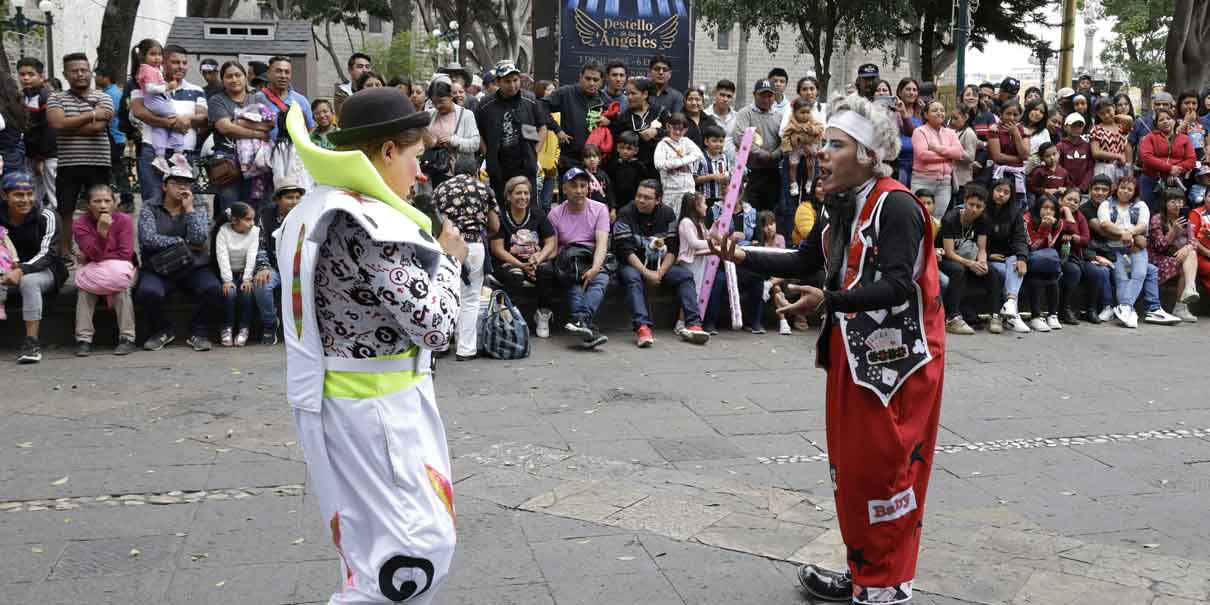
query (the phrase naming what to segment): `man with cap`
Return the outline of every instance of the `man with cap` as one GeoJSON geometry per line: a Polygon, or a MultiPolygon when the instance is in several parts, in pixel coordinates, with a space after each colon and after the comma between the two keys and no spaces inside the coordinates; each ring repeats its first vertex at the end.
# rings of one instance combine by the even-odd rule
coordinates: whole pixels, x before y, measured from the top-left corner
{"type": "Polygon", "coordinates": [[[498,88],[498,83],[496,82],[495,69],[485,71],[481,78],[483,86],[480,96],[479,94],[480,99],[490,96],[495,93],[498,88]]]}
{"type": "Polygon", "coordinates": [[[295,179],[288,175],[275,177],[275,189],[272,196],[273,206],[264,206],[257,215],[260,229],[260,238],[253,279],[253,293],[261,318],[262,333],[261,345],[272,346],[278,344],[277,325],[277,306],[274,300],[275,293],[280,284],[280,278],[275,251],[277,247],[277,230],[291,210],[296,206],[306,191],[304,187],[295,179]]]}
{"type": "Polygon", "coordinates": [[[1162,109],[1172,111],[1175,109],[1175,100],[1172,94],[1166,91],[1161,91],[1153,95],[1152,100],[1152,110],[1151,115],[1140,115],[1136,118],[1132,129],[1128,138],[1132,149],[1138,151],[1140,140],[1153,130],[1155,126],[1154,116],[1156,112],[1162,109]]]}
{"type": "Polygon", "coordinates": [[[206,83],[202,89],[207,99],[223,91],[223,85],[218,72],[219,68],[219,63],[214,59],[208,58],[201,61],[199,65],[199,69],[206,83]]]}
{"type": "Polygon", "coordinates": [[[211,325],[217,320],[221,305],[221,283],[209,266],[211,261],[210,232],[213,225],[207,205],[196,200],[192,188],[196,177],[188,167],[172,165],[160,183],[161,196],[143,204],[137,226],[142,262],[134,299],[151,326],[152,334],[144,343],[144,350],[157,351],[176,339],[176,329],[163,307],[168,296],[175,291],[186,291],[197,304],[191,322],[187,344],[197,352],[209,351],[212,347],[209,338],[211,325]],[[161,267],[160,258],[179,256],[182,247],[191,260],[182,267],[173,267],[171,274],[157,272],[156,267],[161,267]]]}
{"type": "Polygon", "coordinates": [[[1073,98],[1076,94],[1075,90],[1069,87],[1065,87],[1058,90],[1056,94],[1056,98],[1058,109],[1065,117],[1074,111],[1073,102],[1073,98]]]}
{"type": "Polygon", "coordinates": [[[589,174],[578,166],[567,170],[562,177],[562,190],[565,201],[551,209],[547,217],[555,230],[558,243],[558,251],[555,263],[559,278],[567,287],[567,298],[571,320],[565,326],[566,330],[580,337],[582,348],[591,349],[606,343],[608,338],[596,329],[595,317],[609,284],[609,275],[605,267],[610,231],[609,209],[605,204],[589,198],[590,180],[589,174]]]}
{"type": "Polygon", "coordinates": [[[66,267],[58,254],[61,229],[58,224],[59,218],[54,209],[42,207],[36,200],[34,179],[22,170],[12,170],[3,176],[0,194],[0,231],[5,232],[17,251],[11,267],[5,268],[0,264],[0,310],[9,295],[20,294],[22,303],[21,312],[25,327],[25,335],[17,361],[23,364],[38,363],[41,359],[39,339],[40,322],[43,316],[44,296],[55,291],[66,281],[68,274],[66,267]]]}
{"type": "Polygon", "coordinates": [[[885,109],[856,95],[833,100],[820,161],[824,207],[806,240],[792,253],[740,247],[735,240],[713,235],[709,241],[712,252],[758,274],[805,279],[823,269],[824,287],[790,286],[800,294],[798,302],[777,310],[782,313],[823,313],[825,321],[816,350],[817,365],[826,369],[826,437],[840,533],[847,550],[847,574],[808,564],[798,571],[801,586],[814,600],[866,604],[899,604],[911,601],[923,524],[923,513],[939,424],[945,357],[944,313],[939,297],[939,274],[935,257],[933,225],[924,206],[906,188],[892,178],[886,161],[897,157],[900,145],[898,124],[885,109]]]}
{"type": "Polygon", "coordinates": [[[341,557],[342,581],[328,604],[431,603],[448,572],[455,544],[454,507],[450,461],[430,370],[432,351],[447,349],[459,309],[459,274],[468,250],[456,227],[405,202],[419,172],[417,158],[429,117],[394,87],[362,89],[344,101],[340,115],[341,130],[329,136],[337,151],[321,149],[310,141],[301,107],[296,103],[287,115],[286,129],[316,185],[282,221],[276,243],[285,325],[287,398],[293,409],[313,492],[317,495],[322,518],[341,557]]]}
{"type": "Polygon", "coordinates": [[[521,88],[521,72],[512,61],[501,61],[494,70],[494,83],[498,86],[494,93],[485,96],[475,114],[475,118],[485,150],[485,159],[492,189],[497,200],[505,200],[504,187],[508,180],[518,175],[527,177],[531,183],[530,191],[535,191],[534,180],[537,170],[537,142],[546,139],[546,116],[536,100],[523,94],[521,88]]]}
{"type": "Polygon", "coordinates": [[[746,192],[748,202],[758,210],[773,210],[781,197],[781,181],[779,169],[782,154],[780,142],[780,127],[782,115],[773,109],[775,93],[775,87],[769,79],[756,80],[753,90],[753,103],[736,113],[735,124],[727,144],[730,152],[736,153],[747,128],[752,127],[756,130],[747,165],[748,174],[746,192]]]}
{"type": "Polygon", "coordinates": [[[542,99],[547,126],[557,134],[560,143],[558,168],[563,172],[572,167],[581,165],[583,147],[590,131],[589,123],[608,126],[609,120],[600,114],[607,108],[608,98],[601,92],[605,71],[600,62],[590,61],[581,66],[577,83],[564,85],[542,99]],[[553,113],[561,114],[557,123],[548,116],[553,113]]]}
{"type": "Polygon", "coordinates": [[[1018,94],[1020,90],[1020,81],[1011,77],[1006,77],[1000,84],[996,98],[995,105],[998,115],[1001,108],[1011,101],[1017,101],[1018,94]]]}
{"type": "Polygon", "coordinates": [[[871,100],[874,98],[880,75],[878,65],[871,63],[861,65],[858,69],[855,84],[857,94],[871,100]]]}

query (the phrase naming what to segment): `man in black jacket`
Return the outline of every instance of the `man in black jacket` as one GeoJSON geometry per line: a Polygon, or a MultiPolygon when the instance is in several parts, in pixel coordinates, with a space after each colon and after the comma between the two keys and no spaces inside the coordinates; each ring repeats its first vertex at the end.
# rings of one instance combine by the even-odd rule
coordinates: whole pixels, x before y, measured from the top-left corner
{"type": "Polygon", "coordinates": [[[560,87],[553,93],[543,99],[548,113],[560,113],[560,122],[556,123],[548,117],[548,127],[552,128],[558,136],[560,143],[559,173],[564,173],[572,167],[580,167],[582,150],[590,131],[589,122],[594,120],[594,126],[608,126],[609,120],[599,115],[608,106],[608,98],[601,92],[604,70],[598,62],[593,61],[587,63],[581,68],[578,83],[560,87]]]}
{"type": "MultiPolygon", "coordinates": [[[[39,208],[35,201],[35,186],[33,178],[25,172],[14,171],[4,176],[0,204],[0,226],[4,227],[17,252],[16,264],[0,276],[0,289],[4,289],[6,295],[19,293],[22,300],[22,314],[27,332],[17,362],[25,364],[40,362],[41,356],[38,339],[45,295],[54,291],[66,281],[67,270],[58,254],[60,233],[57,214],[52,208],[39,208]]],[[[0,306],[3,306],[5,297],[0,297],[0,306]]]]}
{"type": "Polygon", "coordinates": [[[494,74],[498,90],[484,98],[477,111],[475,117],[486,151],[487,170],[496,199],[504,201],[504,185],[511,178],[519,175],[527,177],[531,181],[530,192],[536,191],[534,180],[537,170],[536,142],[546,139],[546,118],[540,105],[533,99],[521,94],[520,70],[511,62],[503,62],[496,67],[494,74]]]}
{"type": "Polygon", "coordinates": [[[619,210],[612,231],[612,244],[614,253],[619,262],[621,281],[626,290],[638,347],[646,348],[654,344],[653,323],[649,315],[645,295],[645,284],[654,288],[666,283],[676,289],[684,315],[684,327],[677,331],[682,340],[702,345],[709,340],[709,334],[702,329],[694,277],[688,268],[676,262],[678,253],[676,216],[672,208],[660,203],[660,183],[653,179],[641,181],[636,191],[634,201],[619,210]]]}
{"type": "Polygon", "coordinates": [[[260,228],[259,243],[255,267],[253,292],[261,319],[262,332],[261,345],[272,346],[278,344],[277,325],[276,289],[280,287],[280,276],[277,265],[277,256],[274,252],[277,248],[277,237],[276,232],[291,210],[298,204],[306,189],[294,178],[287,176],[275,178],[276,186],[272,198],[274,205],[265,205],[257,216],[260,228]]]}

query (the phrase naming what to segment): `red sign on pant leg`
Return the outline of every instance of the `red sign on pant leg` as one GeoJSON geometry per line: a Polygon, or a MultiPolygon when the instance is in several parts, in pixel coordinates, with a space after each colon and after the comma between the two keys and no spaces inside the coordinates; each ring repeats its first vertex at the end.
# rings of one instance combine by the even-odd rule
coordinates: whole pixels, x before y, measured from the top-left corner
{"type": "Polygon", "coordinates": [[[906,515],[917,508],[917,503],[913,488],[909,487],[908,489],[897,494],[886,500],[868,500],[869,523],[873,524],[892,521],[906,515]]]}

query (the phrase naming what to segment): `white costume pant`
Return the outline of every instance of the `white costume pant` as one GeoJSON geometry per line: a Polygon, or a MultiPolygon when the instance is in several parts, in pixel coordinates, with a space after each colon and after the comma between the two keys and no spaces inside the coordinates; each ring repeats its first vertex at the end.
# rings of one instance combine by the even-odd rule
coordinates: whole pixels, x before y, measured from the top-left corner
{"type": "Polygon", "coordinates": [[[468,278],[467,282],[462,283],[460,296],[461,304],[457,324],[457,346],[456,351],[457,355],[470,356],[477,353],[477,331],[478,325],[480,292],[484,279],[484,267],[485,247],[483,243],[467,243],[468,249],[468,254],[463,264],[466,269],[468,278]]]}
{"type": "Polygon", "coordinates": [[[394,603],[429,604],[446,576],[451,563],[455,542],[452,478],[443,425],[437,410],[431,376],[426,376],[413,388],[372,399],[350,399],[325,397],[320,412],[293,409],[314,492],[343,562],[342,590],[331,597],[329,605],[394,603]]]}

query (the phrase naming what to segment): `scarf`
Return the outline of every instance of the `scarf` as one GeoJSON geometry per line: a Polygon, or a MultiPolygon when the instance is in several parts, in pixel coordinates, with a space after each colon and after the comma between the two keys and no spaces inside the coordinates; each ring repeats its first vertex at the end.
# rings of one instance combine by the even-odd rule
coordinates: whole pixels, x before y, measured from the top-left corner
{"type": "Polygon", "coordinates": [[[830,194],[826,196],[823,205],[829,219],[827,240],[824,244],[828,252],[825,270],[825,289],[835,275],[839,275],[846,256],[850,239],[852,226],[856,211],[856,191],[850,191],[842,194],[830,194]]]}

